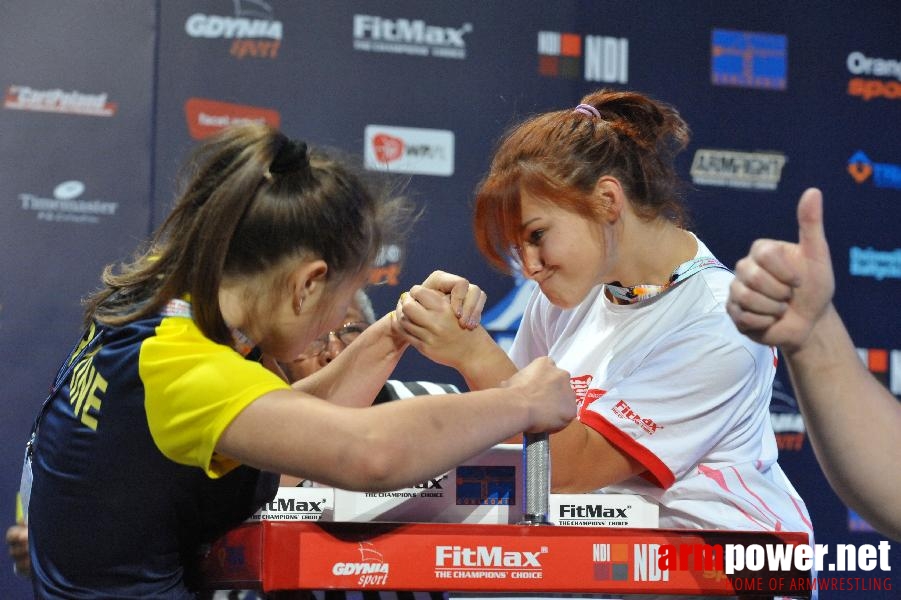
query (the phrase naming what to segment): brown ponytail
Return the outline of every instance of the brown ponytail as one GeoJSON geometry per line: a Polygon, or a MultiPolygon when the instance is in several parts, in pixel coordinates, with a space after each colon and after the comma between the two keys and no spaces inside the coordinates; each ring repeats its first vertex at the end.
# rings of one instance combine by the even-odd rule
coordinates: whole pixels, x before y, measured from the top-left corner
{"type": "Polygon", "coordinates": [[[325,260],[332,280],[361,273],[371,265],[383,243],[396,242],[410,221],[410,207],[403,198],[377,198],[358,173],[329,156],[264,125],[252,124],[225,129],[196,148],[184,171],[187,183],[172,212],[137,259],[114,270],[110,265],[103,273],[104,287],[86,300],[85,319],[118,326],[156,313],[171,299],[190,294],[196,322],[207,337],[222,343],[230,342],[230,334],[219,309],[218,292],[224,277],[253,275],[275,267],[286,257],[307,253],[325,260]]]}

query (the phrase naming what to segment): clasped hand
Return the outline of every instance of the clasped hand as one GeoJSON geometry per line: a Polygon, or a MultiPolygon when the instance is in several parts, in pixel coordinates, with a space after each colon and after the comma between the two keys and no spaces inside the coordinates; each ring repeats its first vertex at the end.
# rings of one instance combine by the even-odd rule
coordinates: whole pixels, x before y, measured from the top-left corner
{"type": "Polygon", "coordinates": [[[422,284],[413,286],[409,291],[402,293],[397,303],[393,325],[396,334],[400,335],[422,354],[437,363],[456,368],[465,355],[473,331],[478,328],[487,296],[480,288],[462,277],[442,271],[434,271],[422,284]]]}

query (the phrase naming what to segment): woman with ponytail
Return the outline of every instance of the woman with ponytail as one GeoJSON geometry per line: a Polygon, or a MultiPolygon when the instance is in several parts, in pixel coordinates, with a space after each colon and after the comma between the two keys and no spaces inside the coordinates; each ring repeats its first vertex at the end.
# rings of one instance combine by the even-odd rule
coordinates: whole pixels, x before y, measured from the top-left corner
{"type": "MultiPolygon", "coordinates": [[[[85,333],[61,366],[28,441],[21,494],[27,515],[34,589],[37,598],[194,598],[195,560],[200,547],[243,521],[275,494],[281,473],[347,489],[379,491],[412,485],[447,470],[520,430],[545,431],[563,428],[576,413],[567,374],[544,358],[506,379],[506,388],[417,398],[368,408],[407,346],[394,314],[384,316],[361,333],[358,340],[316,374],[289,386],[277,364],[292,359],[324,333],[338,328],[383,243],[390,243],[409,212],[401,199],[379,199],[346,165],[267,126],[249,125],[226,130],[202,144],[187,166],[187,185],[162,227],[132,262],[104,271],[103,286],[86,301],[85,333]]],[[[436,272],[422,284],[440,296],[464,327],[478,317],[485,297],[479,288],[452,274],[436,272]]]]}
{"type": "Polygon", "coordinates": [[[578,402],[578,419],[550,437],[552,491],[564,493],[619,493],[643,495],[660,505],[660,527],[706,529],[812,531],[806,508],[777,463],[777,447],[768,412],[776,362],[774,351],[739,334],[725,310],[732,274],[687,227],[679,180],[672,160],[689,141],[689,128],[674,108],[633,91],[600,90],[584,97],[577,107],[540,114],[513,128],[502,141],[476,194],[474,224],[477,243],[488,260],[504,271],[512,261],[538,285],[526,307],[518,333],[508,353],[501,350],[484,329],[465,330],[455,327],[437,291],[418,288],[400,304],[401,322],[412,344],[432,359],[458,369],[472,389],[488,389],[537,357],[548,356],[570,373],[578,402]]]}

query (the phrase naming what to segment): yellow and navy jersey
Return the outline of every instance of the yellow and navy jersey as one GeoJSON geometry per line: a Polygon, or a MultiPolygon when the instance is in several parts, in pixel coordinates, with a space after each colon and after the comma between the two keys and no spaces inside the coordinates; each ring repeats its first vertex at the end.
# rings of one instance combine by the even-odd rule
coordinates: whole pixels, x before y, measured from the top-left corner
{"type": "Polygon", "coordinates": [[[36,597],[46,598],[192,598],[192,563],[201,545],[246,519],[277,491],[278,476],[244,466],[215,452],[217,441],[232,419],[252,401],[270,391],[288,388],[288,384],[256,362],[248,360],[233,349],[207,339],[191,318],[189,305],[177,300],[161,315],[114,328],[93,326],[69,358],[68,375],[55,389],[39,420],[33,447],[33,480],[28,519],[36,597]]]}

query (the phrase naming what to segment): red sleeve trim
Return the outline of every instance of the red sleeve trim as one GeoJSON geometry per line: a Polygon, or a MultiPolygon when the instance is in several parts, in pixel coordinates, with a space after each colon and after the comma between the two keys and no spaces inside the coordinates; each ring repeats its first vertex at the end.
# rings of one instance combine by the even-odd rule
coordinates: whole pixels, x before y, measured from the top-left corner
{"type": "Polygon", "coordinates": [[[581,422],[599,433],[620,450],[646,467],[647,471],[640,474],[640,476],[663,489],[669,488],[675,482],[675,477],[669,468],[652,452],[638,443],[621,430],[613,425],[603,417],[594,411],[582,410],[579,416],[581,422]]]}

